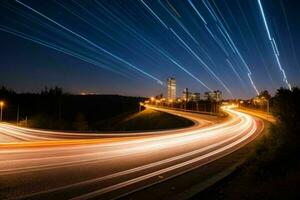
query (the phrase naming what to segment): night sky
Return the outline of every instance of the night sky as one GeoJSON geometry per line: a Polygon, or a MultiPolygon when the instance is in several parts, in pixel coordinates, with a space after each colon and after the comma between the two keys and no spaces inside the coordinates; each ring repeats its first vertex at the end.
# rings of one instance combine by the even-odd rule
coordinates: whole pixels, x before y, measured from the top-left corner
{"type": "Polygon", "coordinates": [[[226,98],[237,97],[252,97],[259,91],[266,89],[273,93],[281,86],[286,87],[300,85],[300,17],[298,0],[261,0],[261,8],[257,0],[120,0],[98,0],[74,1],[60,0],[55,1],[3,0],[0,3],[0,83],[19,92],[38,91],[47,86],[59,86],[72,93],[88,92],[102,94],[116,94],[140,96],[153,96],[166,91],[166,78],[171,77],[177,78],[177,94],[181,96],[181,91],[187,87],[192,91],[202,93],[209,90],[221,90],[226,98]],[[264,24],[263,12],[266,20],[264,24]]]}

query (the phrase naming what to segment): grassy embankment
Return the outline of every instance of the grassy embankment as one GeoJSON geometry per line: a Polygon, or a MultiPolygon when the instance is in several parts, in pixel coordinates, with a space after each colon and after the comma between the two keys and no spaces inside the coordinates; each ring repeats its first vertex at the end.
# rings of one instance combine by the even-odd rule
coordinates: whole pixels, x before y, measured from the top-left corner
{"type": "Polygon", "coordinates": [[[193,122],[184,118],[166,113],[150,109],[146,109],[140,112],[128,115],[128,114],[124,115],[120,115],[116,117],[106,120],[102,121],[97,127],[101,127],[101,130],[112,131],[127,131],[150,130],[148,131],[154,130],[171,129],[187,127],[193,125],[193,122]]]}
{"type": "Polygon", "coordinates": [[[300,114],[299,108],[300,90],[296,88],[292,91],[280,89],[274,98],[275,103],[274,108],[276,117],[280,120],[277,124],[271,126],[253,145],[254,151],[249,157],[248,161],[244,164],[232,174],[207,190],[195,196],[193,199],[209,200],[216,199],[230,200],[235,199],[300,199],[300,193],[299,189],[300,181],[300,114]]]}
{"type": "Polygon", "coordinates": [[[3,111],[4,121],[14,123],[16,123],[18,112],[19,125],[35,128],[56,130],[79,131],[124,131],[147,130],[152,130],[176,128],[185,127],[193,124],[191,121],[178,117],[164,113],[147,110],[139,113],[139,103],[145,101],[146,98],[140,97],[134,97],[115,95],[78,95],[65,92],[60,87],[46,88],[38,93],[18,93],[5,87],[0,87],[0,99],[5,102],[5,108],[3,111]]]}

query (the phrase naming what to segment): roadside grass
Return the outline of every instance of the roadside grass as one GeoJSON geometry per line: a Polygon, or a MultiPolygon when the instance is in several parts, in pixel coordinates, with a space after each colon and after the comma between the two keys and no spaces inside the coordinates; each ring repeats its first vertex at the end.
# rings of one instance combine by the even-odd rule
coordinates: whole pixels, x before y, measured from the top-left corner
{"type": "Polygon", "coordinates": [[[273,109],[273,113],[277,120],[277,123],[271,126],[259,139],[254,141],[254,145],[250,147],[254,150],[248,160],[241,167],[221,181],[205,191],[196,195],[193,199],[199,199],[203,200],[218,199],[230,200],[235,199],[290,199],[300,199],[300,134],[300,89],[294,86],[292,89],[280,88],[272,99],[273,109]]]}
{"type": "Polygon", "coordinates": [[[247,156],[249,156],[248,160],[233,173],[210,188],[198,194],[192,198],[194,200],[199,199],[204,200],[221,199],[223,200],[242,199],[300,199],[300,193],[299,189],[300,181],[300,154],[299,137],[291,133],[286,131],[286,128],[279,125],[271,125],[257,141],[252,144],[255,150],[247,156]]]}
{"type": "Polygon", "coordinates": [[[104,121],[100,121],[97,125],[100,130],[113,131],[142,131],[140,130],[147,131],[169,129],[184,128],[193,125],[193,122],[187,119],[177,116],[162,112],[150,109],[146,109],[142,111],[137,113],[129,113],[118,116],[104,121]]]}

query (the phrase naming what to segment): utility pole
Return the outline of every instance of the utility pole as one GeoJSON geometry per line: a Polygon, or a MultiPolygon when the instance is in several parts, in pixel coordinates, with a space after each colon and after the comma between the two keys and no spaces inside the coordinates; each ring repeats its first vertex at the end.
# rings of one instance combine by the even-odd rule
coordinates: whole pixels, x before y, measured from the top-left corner
{"type": "Polygon", "coordinates": [[[269,103],[269,99],[266,99],[267,105],[267,118],[268,120],[270,110],[269,103]]]}
{"type": "Polygon", "coordinates": [[[19,122],[19,105],[18,103],[17,112],[17,126],[19,122]]]}
{"type": "Polygon", "coordinates": [[[3,119],[3,109],[4,103],[2,100],[0,103],[1,112],[0,113],[0,121],[4,120],[3,119]]]}

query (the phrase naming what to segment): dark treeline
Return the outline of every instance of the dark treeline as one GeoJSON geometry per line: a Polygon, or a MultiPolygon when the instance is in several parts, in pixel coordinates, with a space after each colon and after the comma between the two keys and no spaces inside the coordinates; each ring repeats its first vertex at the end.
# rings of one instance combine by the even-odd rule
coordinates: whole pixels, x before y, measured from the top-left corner
{"type": "Polygon", "coordinates": [[[238,168],[237,170],[218,184],[203,192],[195,196],[192,200],[206,200],[221,199],[225,200],[240,199],[248,200],[257,199],[300,199],[300,193],[299,189],[300,181],[300,89],[296,87],[291,90],[280,88],[272,98],[273,108],[273,113],[279,121],[274,125],[266,124],[267,130],[250,148],[256,148],[246,163],[238,168]]]}
{"type": "MultiPolygon", "coordinates": [[[[277,123],[271,126],[269,133],[264,136],[253,159],[254,160],[253,164],[257,174],[263,181],[272,181],[273,179],[280,178],[283,176],[289,176],[289,172],[293,169],[298,169],[300,174],[300,88],[295,87],[291,90],[281,88],[277,91],[274,97],[272,97],[273,109],[272,113],[277,119],[277,123]]],[[[300,179],[297,179],[299,184],[300,179]]]]}
{"type": "Polygon", "coordinates": [[[243,176],[245,177],[249,176],[248,180],[251,180],[252,186],[245,186],[245,188],[252,188],[251,194],[246,198],[239,198],[242,199],[299,199],[300,195],[299,189],[300,179],[300,97],[300,89],[296,87],[291,90],[280,88],[272,99],[273,103],[273,116],[274,114],[279,121],[271,127],[268,134],[264,135],[255,153],[250,161],[249,161],[243,176]]]}
{"type": "Polygon", "coordinates": [[[280,142],[279,146],[285,146],[289,148],[296,147],[295,151],[290,152],[293,153],[297,153],[299,158],[300,148],[300,89],[297,87],[295,87],[291,90],[281,88],[277,91],[276,95],[272,98],[273,104],[273,115],[278,119],[278,123],[274,125],[271,132],[273,137],[275,137],[280,142]]]}
{"type": "Polygon", "coordinates": [[[273,114],[278,118],[278,123],[271,128],[271,142],[268,146],[274,153],[276,158],[275,161],[274,166],[268,166],[272,169],[277,170],[286,170],[282,166],[290,165],[300,167],[300,90],[297,86],[291,90],[280,88],[276,94],[273,98],[273,114]]]}
{"type": "Polygon", "coordinates": [[[252,185],[244,188],[255,188],[250,192],[254,195],[249,195],[248,198],[240,198],[243,199],[299,199],[300,194],[299,190],[300,178],[299,173],[300,175],[300,89],[296,87],[291,90],[280,88],[272,99],[273,103],[273,116],[274,114],[279,121],[271,127],[268,134],[264,135],[255,153],[247,166],[243,176],[249,176],[251,181],[252,185]]]}
{"type": "Polygon", "coordinates": [[[240,107],[245,108],[253,109],[255,110],[267,112],[269,106],[269,110],[272,114],[273,111],[274,97],[272,97],[270,93],[266,90],[262,90],[256,97],[256,98],[249,99],[247,100],[237,99],[234,101],[233,102],[237,104],[239,104],[240,107]],[[242,101],[244,103],[239,103],[242,101]]]}
{"type": "Polygon", "coordinates": [[[27,125],[33,127],[39,128],[56,129],[81,130],[101,130],[104,121],[115,116],[137,112],[139,108],[139,102],[146,100],[141,97],[130,97],[115,95],[76,95],[65,93],[60,87],[46,88],[42,91],[38,93],[17,93],[12,90],[5,87],[0,87],[0,100],[4,101],[5,105],[3,111],[3,119],[6,121],[16,122],[19,114],[19,119],[20,123],[26,123],[26,117],[27,119],[27,125]]]}

